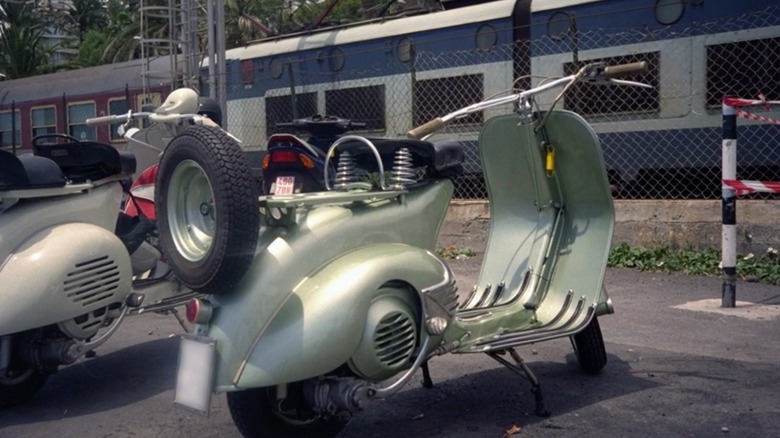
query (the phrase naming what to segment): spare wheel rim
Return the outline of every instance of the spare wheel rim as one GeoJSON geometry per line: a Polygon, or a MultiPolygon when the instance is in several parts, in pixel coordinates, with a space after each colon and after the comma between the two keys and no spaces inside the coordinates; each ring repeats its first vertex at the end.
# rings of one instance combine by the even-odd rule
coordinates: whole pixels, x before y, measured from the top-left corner
{"type": "Polygon", "coordinates": [[[178,165],[172,174],[167,195],[168,217],[172,239],[178,252],[182,257],[191,262],[199,262],[207,256],[212,246],[215,233],[217,211],[211,184],[203,168],[193,160],[185,160],[178,165]]]}

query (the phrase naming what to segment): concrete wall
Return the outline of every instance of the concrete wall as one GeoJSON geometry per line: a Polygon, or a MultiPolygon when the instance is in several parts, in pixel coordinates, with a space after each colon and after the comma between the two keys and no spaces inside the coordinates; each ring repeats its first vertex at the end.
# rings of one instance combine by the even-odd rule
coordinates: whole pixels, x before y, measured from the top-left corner
{"type": "MultiPolygon", "coordinates": [[[[613,245],[625,242],[633,246],[659,246],[664,245],[686,248],[714,248],[719,250],[721,246],[721,200],[668,201],[664,200],[615,200],[616,222],[613,245]]],[[[738,252],[744,254],[751,252],[758,254],[766,251],[769,247],[780,248],[780,202],[772,200],[737,200],[738,252]]],[[[489,217],[489,209],[487,201],[464,201],[454,200],[452,204],[446,220],[450,222],[472,222],[468,232],[479,233],[486,230],[489,217]]],[[[445,227],[442,233],[447,233],[453,227],[445,227]]]]}

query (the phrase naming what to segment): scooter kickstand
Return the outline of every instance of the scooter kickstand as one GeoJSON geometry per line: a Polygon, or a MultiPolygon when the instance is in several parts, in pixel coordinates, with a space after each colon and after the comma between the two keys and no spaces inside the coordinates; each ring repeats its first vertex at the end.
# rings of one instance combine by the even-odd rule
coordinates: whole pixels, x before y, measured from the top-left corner
{"type": "Polygon", "coordinates": [[[535,415],[542,417],[548,417],[552,414],[546,408],[540,384],[537,378],[514,348],[508,348],[503,350],[487,352],[489,356],[503,365],[513,372],[530,382],[532,386],[531,391],[534,396],[535,402],[535,415]],[[499,356],[506,352],[510,354],[515,363],[512,363],[503,357],[499,356]]]}
{"type": "Polygon", "coordinates": [[[423,380],[422,385],[425,388],[432,388],[434,385],[431,378],[428,365],[428,361],[426,359],[426,361],[422,363],[421,367],[423,376],[423,380]]]}

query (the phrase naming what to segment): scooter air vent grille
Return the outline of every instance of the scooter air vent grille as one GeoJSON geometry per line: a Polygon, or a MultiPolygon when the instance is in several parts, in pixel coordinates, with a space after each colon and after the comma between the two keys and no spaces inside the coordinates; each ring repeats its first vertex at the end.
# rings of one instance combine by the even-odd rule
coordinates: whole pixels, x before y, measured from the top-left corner
{"type": "Polygon", "coordinates": [[[113,297],[120,282],[120,271],[116,262],[107,255],[76,264],[74,268],[66,277],[63,283],[63,290],[67,298],[84,307],[92,306],[103,301],[108,301],[113,297]]]}
{"type": "Polygon", "coordinates": [[[414,323],[406,313],[402,312],[393,312],[382,318],[376,329],[374,339],[374,344],[377,357],[382,364],[388,367],[396,367],[409,360],[413,352],[416,339],[415,327],[414,323]]]}

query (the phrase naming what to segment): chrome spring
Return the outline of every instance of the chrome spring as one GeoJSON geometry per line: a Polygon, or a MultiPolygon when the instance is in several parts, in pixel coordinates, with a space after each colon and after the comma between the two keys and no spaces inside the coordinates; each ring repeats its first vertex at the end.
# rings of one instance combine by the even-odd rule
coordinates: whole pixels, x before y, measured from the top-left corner
{"type": "Polygon", "coordinates": [[[347,187],[350,183],[357,182],[359,178],[356,171],[357,167],[354,157],[349,152],[345,151],[339,155],[339,160],[337,166],[337,172],[335,178],[334,189],[342,189],[347,187]]]}
{"type": "Polygon", "coordinates": [[[395,152],[394,163],[390,179],[391,187],[398,189],[402,189],[417,182],[417,177],[413,169],[413,162],[412,155],[408,148],[400,148],[395,152]]]}

